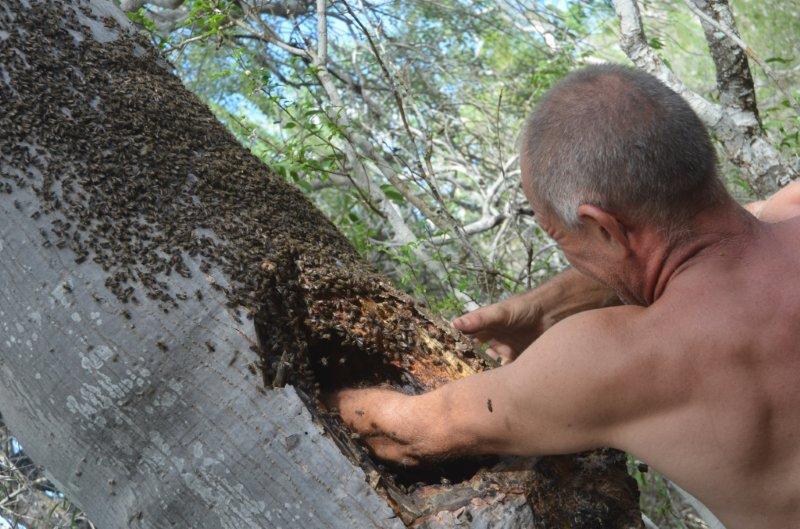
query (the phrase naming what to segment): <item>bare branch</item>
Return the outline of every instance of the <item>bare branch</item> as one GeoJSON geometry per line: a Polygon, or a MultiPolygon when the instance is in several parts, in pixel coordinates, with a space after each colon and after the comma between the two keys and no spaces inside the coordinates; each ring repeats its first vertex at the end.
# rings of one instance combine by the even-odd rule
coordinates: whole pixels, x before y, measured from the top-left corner
{"type": "Polygon", "coordinates": [[[184,2],[184,0],[121,0],[120,7],[123,11],[127,12],[134,11],[146,4],[158,7],[170,9],[175,9],[181,6],[184,2]]]}
{"type": "MultiPolygon", "coordinates": [[[[504,213],[499,213],[486,217],[484,217],[463,227],[463,232],[469,236],[485,232],[499,225],[508,218],[508,215],[504,213]]],[[[431,244],[440,245],[450,243],[455,241],[451,235],[441,235],[430,238],[431,244]]]]}
{"type": "Polygon", "coordinates": [[[327,62],[328,54],[327,50],[328,44],[327,28],[326,9],[327,0],[316,0],[317,10],[317,36],[318,40],[317,47],[317,55],[315,61],[315,66],[327,69],[327,62]]]}
{"type": "MultiPolygon", "coordinates": [[[[293,18],[308,13],[312,2],[308,1],[289,0],[290,1],[263,1],[253,10],[258,13],[287,18],[293,18]]],[[[137,10],[145,5],[149,5],[169,9],[175,9],[183,5],[186,0],[120,0],[120,7],[123,11],[128,12],[137,10]]]]}
{"type": "MultiPolygon", "coordinates": [[[[260,18],[257,14],[248,18],[257,20],[264,31],[256,34],[255,38],[274,45],[283,50],[297,56],[311,59],[312,55],[309,51],[289,44],[280,39],[260,18]]],[[[236,19],[235,24],[250,33],[254,30],[242,20],[236,19]]]]}
{"type": "Polygon", "coordinates": [[[257,8],[259,13],[286,18],[292,18],[309,13],[313,3],[312,1],[284,0],[279,1],[272,1],[260,2],[257,8]]]}
{"type": "Polygon", "coordinates": [[[444,201],[439,193],[430,173],[430,159],[422,160],[406,115],[403,99],[396,86],[394,80],[375,43],[371,33],[345,0],[343,0],[343,4],[350,15],[362,31],[368,42],[371,50],[376,59],[390,86],[403,124],[416,155],[420,173],[426,180],[431,192],[442,207],[441,214],[434,211],[422,200],[410,192],[406,184],[392,171],[385,173],[390,182],[401,191],[406,198],[441,230],[454,233],[461,241],[464,248],[479,267],[486,269],[486,265],[481,254],[474,249],[460,225],[448,212],[444,201]],[[423,168],[428,166],[428,172],[423,168]]]}

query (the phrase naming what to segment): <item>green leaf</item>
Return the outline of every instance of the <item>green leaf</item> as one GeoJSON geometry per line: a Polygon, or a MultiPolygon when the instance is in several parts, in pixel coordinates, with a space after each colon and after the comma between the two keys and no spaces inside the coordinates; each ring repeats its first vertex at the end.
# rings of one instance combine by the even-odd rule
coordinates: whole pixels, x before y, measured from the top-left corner
{"type": "Polygon", "coordinates": [[[748,193],[752,193],[753,189],[749,182],[740,177],[737,176],[732,179],[733,183],[748,193]]]}
{"type": "Polygon", "coordinates": [[[140,25],[149,31],[154,32],[156,28],[155,24],[151,18],[146,15],[146,10],[143,8],[139,8],[138,10],[126,13],[128,18],[135,23],[140,25]]]}
{"type": "Polygon", "coordinates": [[[384,184],[380,186],[381,189],[388,198],[394,202],[400,204],[405,204],[405,198],[395,187],[390,184],[384,184]]]}

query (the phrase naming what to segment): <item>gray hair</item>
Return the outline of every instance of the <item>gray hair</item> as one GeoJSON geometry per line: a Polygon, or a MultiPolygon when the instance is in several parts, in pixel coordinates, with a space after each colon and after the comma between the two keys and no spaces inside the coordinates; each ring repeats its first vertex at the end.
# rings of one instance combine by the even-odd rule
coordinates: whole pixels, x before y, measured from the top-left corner
{"type": "Polygon", "coordinates": [[[718,201],[727,193],[717,174],[715,152],[704,125],[683,98],[647,73],[620,65],[604,64],[589,66],[571,73],[549,90],[528,118],[522,137],[523,178],[528,178],[536,197],[570,229],[579,226],[577,209],[580,204],[592,204],[631,220],[649,222],[668,230],[692,217],[700,210],[718,201]]]}

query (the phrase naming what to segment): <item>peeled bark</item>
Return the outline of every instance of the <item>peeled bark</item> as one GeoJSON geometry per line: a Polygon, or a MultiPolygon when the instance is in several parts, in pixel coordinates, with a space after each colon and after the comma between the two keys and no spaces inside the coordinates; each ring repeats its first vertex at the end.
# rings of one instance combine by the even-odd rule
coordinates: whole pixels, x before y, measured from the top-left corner
{"type": "Polygon", "coordinates": [[[414,473],[379,466],[318,399],[320,392],[353,385],[388,384],[404,391],[421,391],[486,367],[467,342],[366,266],[341,234],[305,198],[238,145],[202,103],[186,91],[164,62],[115,7],[100,0],[38,3],[9,0],[0,10],[0,413],[34,460],[44,465],[60,489],[101,528],[140,527],[254,528],[259,527],[353,528],[452,527],[641,527],[635,485],[626,473],[622,454],[607,450],[569,457],[464,460],[414,473]]]}

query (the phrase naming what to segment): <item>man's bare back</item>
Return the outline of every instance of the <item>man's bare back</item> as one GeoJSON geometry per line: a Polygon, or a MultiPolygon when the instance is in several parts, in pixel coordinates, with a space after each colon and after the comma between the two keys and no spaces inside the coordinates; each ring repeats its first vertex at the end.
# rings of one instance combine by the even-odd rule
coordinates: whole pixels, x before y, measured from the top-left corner
{"type": "MultiPolygon", "coordinates": [[[[747,237],[731,240],[708,255],[700,254],[671,281],[663,296],[649,308],[628,307],[611,310],[636,313],[629,351],[646,350],[656,357],[632,384],[641,386],[635,390],[648,411],[620,431],[617,446],[638,456],[694,494],[732,528],[800,527],[800,336],[800,217],[777,224],[761,224],[747,237]]],[[[628,320],[632,314],[619,314],[628,320]]]]}

